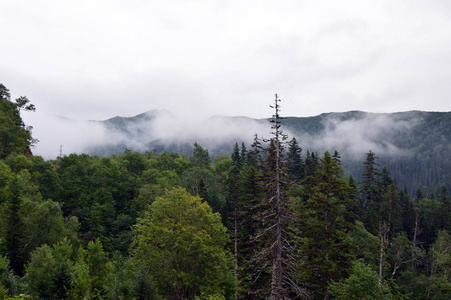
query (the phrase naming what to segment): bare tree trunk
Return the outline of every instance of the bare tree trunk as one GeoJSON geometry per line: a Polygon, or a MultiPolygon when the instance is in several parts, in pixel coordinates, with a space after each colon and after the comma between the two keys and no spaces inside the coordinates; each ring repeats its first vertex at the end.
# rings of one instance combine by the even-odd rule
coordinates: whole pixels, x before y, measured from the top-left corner
{"type": "MultiPolygon", "coordinates": [[[[418,203],[415,203],[415,208],[414,206],[415,214],[415,223],[413,239],[413,243],[416,248],[418,242],[417,239],[420,230],[419,227],[419,207],[418,203]]],[[[415,272],[415,254],[413,250],[412,253],[412,261],[411,268],[412,272],[415,272]]]]}
{"type": "Polygon", "coordinates": [[[379,265],[379,286],[381,286],[383,277],[383,265],[386,248],[387,248],[389,243],[388,237],[389,229],[389,225],[385,222],[381,222],[383,223],[379,223],[379,240],[380,244],[379,265]]]}
{"type": "Polygon", "coordinates": [[[281,216],[281,209],[280,176],[280,147],[279,130],[280,124],[278,112],[279,111],[277,94],[276,93],[275,108],[276,112],[275,117],[276,117],[275,124],[275,140],[276,152],[275,167],[276,193],[275,198],[276,202],[275,209],[276,216],[275,223],[276,240],[275,242],[273,263],[272,278],[271,299],[277,300],[282,299],[283,270],[282,259],[282,239],[281,216]]]}
{"type": "MultiPolygon", "coordinates": [[[[237,234],[238,236],[237,227],[237,220],[238,216],[237,215],[238,211],[237,204],[237,200],[235,196],[234,209],[234,272],[235,278],[238,278],[238,260],[237,262],[238,256],[238,239],[237,234]]],[[[235,291],[234,299],[237,300],[238,296],[238,291],[235,291]]]]}

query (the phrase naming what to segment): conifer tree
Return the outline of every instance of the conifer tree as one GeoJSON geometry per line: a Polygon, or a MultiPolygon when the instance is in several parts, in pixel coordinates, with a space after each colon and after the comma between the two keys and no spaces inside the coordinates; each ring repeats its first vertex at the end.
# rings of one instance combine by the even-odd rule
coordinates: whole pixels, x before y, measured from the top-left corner
{"type": "Polygon", "coordinates": [[[378,232],[378,221],[379,223],[378,213],[381,203],[381,174],[379,170],[379,165],[377,162],[378,157],[370,150],[366,155],[366,159],[364,163],[364,171],[362,175],[362,180],[360,183],[360,190],[361,194],[360,201],[360,206],[364,221],[365,226],[370,232],[374,234],[378,232]]]}
{"type": "Polygon", "coordinates": [[[287,137],[281,129],[280,104],[280,100],[276,93],[275,100],[275,104],[270,107],[276,110],[272,120],[273,138],[267,140],[269,147],[266,151],[266,156],[264,162],[264,174],[266,198],[258,206],[259,211],[258,216],[262,223],[263,228],[257,232],[256,238],[262,246],[255,256],[255,260],[261,267],[262,272],[270,266],[271,278],[269,294],[264,296],[275,300],[288,298],[292,295],[299,295],[304,293],[296,279],[295,275],[296,267],[298,260],[296,254],[295,240],[298,235],[295,235],[290,224],[294,218],[292,208],[286,195],[287,182],[288,182],[283,163],[284,144],[287,137]]]}
{"type": "Polygon", "coordinates": [[[238,144],[239,143],[235,143],[231,157],[232,161],[233,161],[233,165],[240,169],[241,166],[241,161],[240,150],[238,144]]]}
{"type": "Polygon", "coordinates": [[[304,163],[302,160],[301,155],[302,149],[299,145],[296,139],[296,138],[293,137],[289,144],[288,152],[287,156],[288,164],[287,169],[287,173],[292,177],[294,181],[298,181],[303,177],[304,171],[304,163]]]}
{"type": "Polygon", "coordinates": [[[9,259],[11,269],[18,275],[23,276],[25,259],[24,257],[22,239],[23,241],[23,218],[21,210],[22,208],[23,202],[21,198],[17,177],[14,177],[11,182],[8,188],[6,189],[7,199],[4,207],[5,211],[3,212],[5,219],[5,245],[7,256],[9,259]]]}
{"type": "Polygon", "coordinates": [[[346,277],[351,268],[352,254],[354,250],[350,240],[346,240],[346,235],[354,226],[348,221],[349,217],[346,208],[347,204],[352,201],[350,197],[351,188],[341,177],[340,167],[327,151],[321,160],[318,168],[311,180],[315,185],[306,186],[305,200],[301,205],[301,223],[303,235],[305,239],[301,246],[303,261],[299,271],[300,277],[304,278],[314,299],[330,299],[327,288],[332,282],[337,281],[346,277]]]}
{"type": "Polygon", "coordinates": [[[339,165],[341,165],[341,157],[337,150],[335,150],[333,156],[332,154],[332,159],[339,165]]]}
{"type": "Polygon", "coordinates": [[[259,202],[265,198],[264,190],[262,184],[261,175],[255,167],[251,165],[245,165],[239,175],[237,184],[238,190],[238,196],[236,210],[235,229],[236,227],[235,244],[235,255],[237,272],[236,273],[239,284],[239,299],[259,299],[258,295],[266,288],[270,273],[260,268],[255,264],[254,255],[255,249],[260,249],[263,242],[261,239],[256,238],[258,230],[263,228],[262,221],[258,216],[259,210],[259,202]]]}

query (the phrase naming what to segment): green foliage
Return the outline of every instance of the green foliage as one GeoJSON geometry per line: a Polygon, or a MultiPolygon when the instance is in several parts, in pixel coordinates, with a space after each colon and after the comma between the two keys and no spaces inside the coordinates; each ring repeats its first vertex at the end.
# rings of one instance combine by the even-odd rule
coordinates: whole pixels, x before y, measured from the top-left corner
{"type": "Polygon", "coordinates": [[[352,268],[351,276],[340,282],[336,282],[330,285],[329,290],[334,299],[351,300],[361,300],[363,299],[368,300],[372,299],[376,300],[385,299],[394,299],[390,292],[389,288],[385,285],[379,286],[378,275],[370,267],[359,261],[354,261],[352,268]]]}
{"type": "Polygon", "coordinates": [[[224,248],[228,239],[225,228],[221,224],[220,214],[213,214],[210,207],[198,197],[192,196],[182,189],[178,188],[168,191],[164,197],[158,197],[150,207],[150,211],[138,224],[135,229],[136,234],[134,256],[140,263],[148,269],[156,285],[159,294],[170,299],[191,298],[202,293],[211,294],[221,293],[230,299],[233,290],[233,276],[231,272],[231,263],[230,256],[224,248]]]}
{"type": "Polygon", "coordinates": [[[190,163],[192,167],[204,168],[209,169],[211,165],[211,158],[208,152],[209,151],[203,148],[203,147],[196,143],[194,143],[194,148],[193,153],[189,158],[190,163]]]}
{"type": "Polygon", "coordinates": [[[29,294],[34,298],[55,299],[65,299],[71,284],[71,273],[73,266],[73,250],[72,246],[68,240],[65,239],[51,247],[47,245],[45,245],[36,249],[32,252],[30,261],[26,268],[25,280],[27,283],[27,289],[29,294]]]}
{"type": "Polygon", "coordinates": [[[304,259],[299,270],[299,275],[310,288],[315,298],[324,298],[327,293],[327,288],[331,281],[337,281],[346,276],[351,267],[350,262],[353,258],[353,246],[346,237],[347,233],[353,229],[353,225],[347,221],[346,203],[349,199],[350,188],[344,180],[340,178],[340,167],[326,151],[314,176],[310,181],[316,182],[316,186],[306,185],[306,191],[307,199],[300,205],[301,225],[301,231],[305,239],[301,247],[301,252],[304,259]]]}
{"type": "MultiPolygon", "coordinates": [[[[162,298],[231,299],[238,279],[238,299],[257,299],[271,286],[272,249],[265,247],[273,236],[271,208],[274,192],[275,142],[264,149],[257,137],[248,152],[245,145],[236,143],[230,157],[226,154],[214,157],[214,167],[208,151],[196,143],[192,155],[150,152],[142,153],[126,151],[122,155],[105,157],[71,154],[50,162],[30,155],[29,149],[33,141],[30,132],[20,119],[20,111],[34,110],[25,96],[11,102],[8,90],[0,83],[0,299],[158,299],[162,298]],[[225,247],[235,249],[235,277],[232,271],[232,260],[225,247]],[[232,237],[228,236],[222,224],[226,224],[232,237]]],[[[449,159],[449,121],[447,115],[423,114],[424,123],[414,129],[413,135],[419,135],[432,146],[428,148],[414,138],[398,133],[399,145],[407,140],[414,154],[395,163],[382,156],[379,162],[372,150],[367,154],[359,189],[354,178],[343,173],[339,152],[320,158],[311,149],[303,162],[299,143],[293,138],[281,163],[282,193],[290,198],[283,209],[296,209],[297,214],[289,214],[282,220],[296,263],[297,277],[293,278],[314,298],[329,297],[327,290],[338,299],[354,299],[351,297],[390,299],[450,299],[450,258],[451,204],[447,187],[449,159]],[[420,190],[413,202],[409,195],[414,184],[420,190]],[[383,248],[380,229],[382,224],[387,224],[383,248]],[[380,289],[375,271],[382,267],[380,289]],[[431,142],[437,132],[442,136],[437,144],[431,142]],[[354,257],[362,262],[350,264],[354,257]],[[441,167],[432,172],[431,165],[441,167]],[[398,191],[398,182],[405,188],[398,191]],[[388,162],[388,168],[378,167],[388,162]]],[[[321,131],[321,117],[307,124],[312,131],[321,131]]],[[[297,126],[293,117],[283,123],[297,126]]],[[[343,114],[343,120],[361,114],[343,114]]],[[[296,294],[286,292],[286,298],[296,298],[296,294]]],[[[343,166],[347,164],[347,154],[343,153],[343,166]]]]}
{"type": "Polygon", "coordinates": [[[196,166],[184,172],[181,176],[181,184],[190,194],[194,195],[198,195],[212,207],[213,211],[218,212],[224,212],[225,208],[225,201],[224,197],[220,192],[220,186],[218,185],[219,177],[215,173],[208,169],[203,168],[196,166]]]}
{"type": "Polygon", "coordinates": [[[0,255],[0,300],[7,299],[8,291],[8,290],[5,285],[4,286],[6,280],[9,269],[9,263],[8,259],[0,255]]]}
{"type": "MultiPolygon", "coordinates": [[[[23,154],[27,154],[33,142],[30,130],[30,128],[26,128],[20,116],[19,111],[20,107],[10,101],[10,97],[9,90],[2,84],[0,84],[0,159],[4,159],[9,155],[13,153],[23,154]]],[[[23,97],[22,97],[17,100],[22,101],[23,97]]]]}
{"type": "Polygon", "coordinates": [[[305,169],[304,163],[301,158],[301,154],[302,150],[297,141],[294,137],[292,139],[289,144],[288,152],[287,157],[288,160],[287,173],[292,176],[295,181],[299,180],[303,177],[304,173],[304,167],[305,169]]]}
{"type": "Polygon", "coordinates": [[[74,270],[71,275],[72,283],[72,288],[69,293],[70,299],[104,299],[108,292],[106,289],[109,277],[113,269],[113,266],[106,255],[99,240],[94,241],[90,241],[87,246],[86,250],[81,247],[78,251],[78,255],[74,266],[74,270]]]}

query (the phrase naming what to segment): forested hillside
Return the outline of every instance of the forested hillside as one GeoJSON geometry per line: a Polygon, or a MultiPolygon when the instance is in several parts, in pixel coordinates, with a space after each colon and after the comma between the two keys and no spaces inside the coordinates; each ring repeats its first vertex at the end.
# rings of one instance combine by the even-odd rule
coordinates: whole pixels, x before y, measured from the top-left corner
{"type": "MultiPolygon", "coordinates": [[[[21,120],[19,102],[12,102],[4,86],[1,95],[0,168],[0,299],[369,299],[449,299],[451,295],[451,203],[447,185],[442,185],[438,194],[423,193],[429,186],[420,186],[413,195],[393,174],[376,149],[367,149],[359,163],[359,180],[346,172],[342,165],[344,158],[354,155],[355,148],[346,148],[349,153],[339,150],[344,144],[337,144],[336,151],[302,150],[300,141],[290,134],[298,124],[295,119],[280,120],[277,97],[275,103],[275,118],[265,121],[269,136],[254,136],[253,144],[231,143],[229,153],[214,156],[202,144],[194,143],[190,153],[125,151],[118,155],[100,156],[85,154],[70,154],[47,161],[30,153],[32,141],[30,130],[21,120]]],[[[440,129],[445,139],[449,138],[441,125],[433,129],[422,127],[437,122],[437,118],[419,113],[422,118],[417,125],[408,124],[426,139],[440,129]]],[[[335,125],[309,120],[308,125],[320,132],[335,125]]],[[[429,148],[443,156],[449,149],[431,144],[429,148]]],[[[398,140],[408,141],[411,136],[392,131],[398,140]]],[[[443,172],[449,176],[449,167],[440,164],[443,172]]],[[[450,119],[443,113],[443,123],[450,119]]],[[[394,153],[399,150],[386,145],[394,153]]]]}
{"type": "MultiPolygon", "coordinates": [[[[415,111],[386,114],[367,113],[358,111],[342,113],[327,113],[312,117],[292,117],[282,120],[283,127],[292,137],[296,137],[303,151],[301,155],[305,160],[307,151],[319,153],[338,151],[342,154],[342,164],[345,170],[360,180],[363,169],[361,162],[369,149],[375,151],[380,159],[380,163],[387,167],[400,186],[406,185],[409,192],[414,193],[419,187],[427,194],[439,195],[442,185],[451,186],[451,112],[427,112],[415,111]]],[[[264,136],[269,134],[268,119],[254,119],[243,117],[213,117],[201,123],[194,130],[186,120],[182,122],[169,112],[156,110],[128,118],[116,117],[102,122],[111,136],[112,141],[122,135],[121,142],[87,148],[86,153],[93,155],[119,155],[126,149],[140,151],[173,152],[191,154],[193,142],[198,142],[208,149],[212,157],[230,153],[235,142],[244,142],[249,148],[254,132],[264,136]]]]}

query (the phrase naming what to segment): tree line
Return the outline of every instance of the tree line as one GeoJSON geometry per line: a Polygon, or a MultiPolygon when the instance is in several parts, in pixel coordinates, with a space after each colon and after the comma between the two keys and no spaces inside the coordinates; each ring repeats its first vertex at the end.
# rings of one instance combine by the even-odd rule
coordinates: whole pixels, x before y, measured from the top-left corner
{"type": "Polygon", "coordinates": [[[192,155],[125,151],[122,155],[105,157],[72,154],[48,161],[31,154],[31,130],[21,122],[19,104],[11,101],[3,86],[0,103],[1,132],[0,183],[0,299],[338,299],[449,299],[451,292],[451,204],[447,188],[443,187],[437,198],[424,194],[421,188],[413,196],[391,176],[388,169],[380,166],[376,154],[370,150],[366,155],[360,182],[344,172],[339,152],[321,154],[307,151],[304,159],[298,141],[285,135],[282,131],[279,100],[276,96],[271,138],[263,139],[256,136],[252,145],[235,144],[232,153],[211,158],[207,150],[195,142],[192,155]]]}

